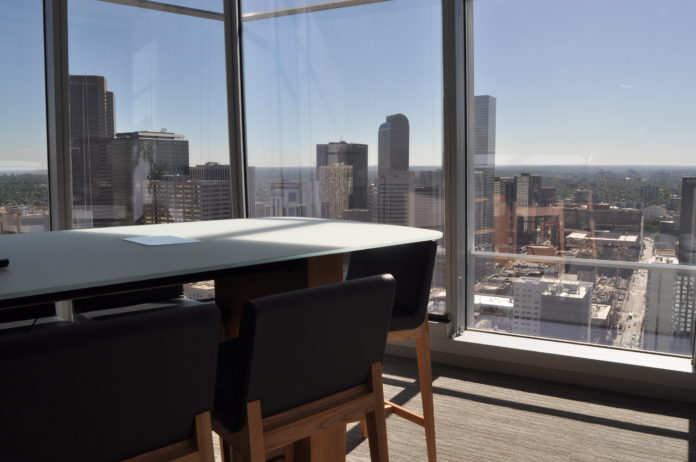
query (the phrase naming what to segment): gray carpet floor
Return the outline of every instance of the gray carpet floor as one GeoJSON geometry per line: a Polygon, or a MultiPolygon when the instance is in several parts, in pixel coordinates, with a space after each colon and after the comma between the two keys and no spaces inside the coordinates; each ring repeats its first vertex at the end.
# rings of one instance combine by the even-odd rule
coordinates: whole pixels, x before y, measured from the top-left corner
{"type": "MultiPolygon", "coordinates": [[[[437,365],[433,367],[435,398],[438,460],[443,462],[458,461],[696,461],[696,405],[650,399],[587,388],[437,365]]],[[[384,362],[385,397],[414,410],[420,411],[420,397],[417,392],[415,361],[387,356],[384,362]]],[[[424,436],[421,428],[394,415],[387,419],[390,461],[426,461],[424,436]]],[[[358,427],[350,427],[348,435],[348,462],[370,461],[367,440],[361,440],[358,427]]]]}

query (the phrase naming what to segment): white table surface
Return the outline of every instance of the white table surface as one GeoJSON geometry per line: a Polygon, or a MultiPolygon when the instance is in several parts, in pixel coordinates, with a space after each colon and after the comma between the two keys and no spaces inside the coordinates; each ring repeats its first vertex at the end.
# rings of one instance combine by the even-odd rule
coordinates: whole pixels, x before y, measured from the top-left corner
{"type": "Polygon", "coordinates": [[[400,244],[439,239],[443,233],[431,230],[388,225],[307,218],[277,218],[243,219],[120,227],[0,236],[0,257],[10,258],[10,266],[0,270],[0,301],[113,285],[222,270],[400,244]],[[160,235],[195,239],[201,242],[158,246],[146,246],[122,240],[127,237],[160,235]]]}

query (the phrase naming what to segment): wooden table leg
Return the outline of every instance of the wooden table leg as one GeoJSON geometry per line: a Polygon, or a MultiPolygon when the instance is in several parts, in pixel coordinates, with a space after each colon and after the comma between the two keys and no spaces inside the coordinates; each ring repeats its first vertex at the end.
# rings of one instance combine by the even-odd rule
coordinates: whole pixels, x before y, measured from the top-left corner
{"type": "Polygon", "coordinates": [[[238,336],[243,306],[246,301],[254,298],[281,293],[304,288],[328,284],[343,281],[343,254],[324,255],[294,262],[288,262],[284,265],[272,264],[256,267],[247,272],[242,269],[235,275],[218,278],[215,281],[216,304],[223,310],[223,338],[234,338],[238,336]]]}

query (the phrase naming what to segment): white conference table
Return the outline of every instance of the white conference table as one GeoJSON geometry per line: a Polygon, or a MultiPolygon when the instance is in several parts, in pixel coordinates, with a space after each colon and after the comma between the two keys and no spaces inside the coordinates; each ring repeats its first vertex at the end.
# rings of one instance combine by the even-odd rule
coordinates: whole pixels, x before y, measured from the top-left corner
{"type": "Polygon", "coordinates": [[[43,301],[63,300],[140,286],[161,285],[166,282],[195,281],[202,276],[213,276],[237,269],[237,274],[242,273],[244,268],[275,263],[329,257],[364,249],[438,239],[443,235],[437,231],[397,226],[321,219],[284,217],[277,218],[243,219],[118,227],[10,235],[0,235],[0,257],[10,258],[9,267],[0,270],[0,307],[43,301]],[[122,239],[140,236],[174,236],[200,241],[194,243],[154,246],[136,244],[122,239]]]}
{"type": "MultiPolygon", "coordinates": [[[[260,296],[340,281],[343,277],[343,254],[359,250],[440,239],[443,235],[438,231],[389,225],[308,218],[277,218],[243,219],[120,227],[0,236],[0,257],[10,259],[9,267],[0,270],[0,309],[44,302],[59,301],[138,289],[210,279],[215,279],[216,303],[223,312],[223,336],[237,337],[242,305],[246,300],[260,296]],[[199,242],[152,246],[137,244],[123,239],[142,236],[174,236],[199,242]]],[[[319,460],[345,460],[345,428],[326,429],[311,446],[319,451],[319,460]]]]}

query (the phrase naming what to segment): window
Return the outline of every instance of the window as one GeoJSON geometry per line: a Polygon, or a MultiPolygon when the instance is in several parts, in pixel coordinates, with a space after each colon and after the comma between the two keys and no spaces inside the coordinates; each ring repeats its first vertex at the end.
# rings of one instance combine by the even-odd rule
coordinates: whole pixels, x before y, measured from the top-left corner
{"type": "Polygon", "coordinates": [[[602,2],[475,0],[470,4],[467,64],[470,68],[465,105],[469,108],[468,156],[469,207],[468,278],[466,287],[475,297],[493,295],[510,301],[506,309],[486,313],[473,303],[459,327],[516,334],[522,331],[499,328],[532,306],[539,306],[532,320],[539,323],[539,337],[614,347],[691,356],[692,351],[694,291],[687,290],[694,276],[696,169],[693,160],[696,93],[690,90],[696,71],[689,59],[696,36],[691,27],[696,16],[696,7],[687,2],[616,1],[602,2]]]}
{"type": "Polygon", "coordinates": [[[69,93],[73,212],[73,226],[77,228],[208,220],[232,217],[232,199],[228,134],[224,29],[221,1],[186,2],[188,6],[165,10],[87,0],[70,0],[68,12],[69,34],[69,93]]]}
{"type": "Polygon", "coordinates": [[[46,231],[50,230],[45,104],[43,24],[43,6],[41,0],[10,2],[4,5],[0,17],[0,60],[3,64],[3,69],[0,73],[0,162],[0,234],[46,231]]]}
{"type": "MultiPolygon", "coordinates": [[[[442,104],[441,9],[439,0],[396,0],[355,5],[348,1],[331,2],[330,8],[314,9],[315,2],[290,2],[305,9],[270,9],[276,2],[242,1],[244,75],[247,156],[248,206],[250,216],[306,216],[415,226],[444,230],[444,179],[442,171],[442,104]],[[267,2],[269,9],[258,8],[267,2]]],[[[433,284],[430,311],[444,312],[445,284],[444,248],[440,248],[433,284]]]]}

